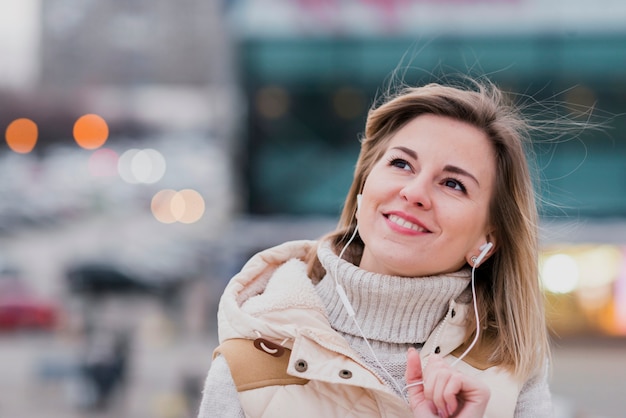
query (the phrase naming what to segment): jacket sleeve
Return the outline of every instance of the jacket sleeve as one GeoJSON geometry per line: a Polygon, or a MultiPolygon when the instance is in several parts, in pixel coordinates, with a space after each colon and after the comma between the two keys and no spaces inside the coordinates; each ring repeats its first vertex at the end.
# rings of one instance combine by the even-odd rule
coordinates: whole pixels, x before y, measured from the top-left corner
{"type": "Polygon", "coordinates": [[[542,371],[527,381],[524,385],[519,395],[517,405],[515,411],[514,418],[550,418],[554,417],[554,413],[551,395],[548,383],[548,372],[549,368],[546,361],[546,365],[542,371]]]}
{"type": "Polygon", "coordinates": [[[198,418],[244,418],[245,416],[241,407],[236,388],[234,383],[227,363],[222,356],[217,356],[213,361],[209,370],[204,386],[201,403],[199,409],[198,418]]]}

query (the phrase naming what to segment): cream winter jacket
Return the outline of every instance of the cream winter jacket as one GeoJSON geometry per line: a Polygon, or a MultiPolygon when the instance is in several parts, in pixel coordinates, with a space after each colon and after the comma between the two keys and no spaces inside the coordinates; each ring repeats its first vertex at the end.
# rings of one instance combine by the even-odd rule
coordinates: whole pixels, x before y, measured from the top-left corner
{"type": "MultiPolygon", "coordinates": [[[[241,405],[247,417],[273,418],[297,416],[302,418],[337,417],[413,417],[406,400],[401,397],[361,360],[342,336],[331,328],[322,302],[306,273],[306,265],[301,261],[315,244],[312,240],[286,243],[262,252],[253,257],[227,286],[220,302],[218,320],[220,345],[215,352],[226,359],[238,392],[241,405]]],[[[484,417],[501,418],[513,417],[521,385],[510,373],[499,367],[482,367],[466,359],[454,366],[459,370],[483,380],[491,389],[491,397],[484,417]]],[[[453,352],[460,347],[466,334],[465,323],[471,306],[451,301],[448,313],[427,340],[420,353],[424,363],[435,351],[451,362],[455,359],[453,352]]]]}

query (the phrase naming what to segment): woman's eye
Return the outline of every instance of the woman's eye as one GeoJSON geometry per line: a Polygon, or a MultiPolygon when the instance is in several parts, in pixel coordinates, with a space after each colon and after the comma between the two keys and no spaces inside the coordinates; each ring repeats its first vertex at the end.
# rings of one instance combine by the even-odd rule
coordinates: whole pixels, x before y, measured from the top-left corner
{"type": "Polygon", "coordinates": [[[396,159],[391,160],[390,165],[401,169],[410,171],[412,168],[409,163],[405,160],[396,158],[396,159]]]}
{"type": "Polygon", "coordinates": [[[459,181],[454,179],[446,179],[443,184],[447,187],[453,188],[453,189],[465,192],[467,190],[466,189],[462,182],[459,181]]]}

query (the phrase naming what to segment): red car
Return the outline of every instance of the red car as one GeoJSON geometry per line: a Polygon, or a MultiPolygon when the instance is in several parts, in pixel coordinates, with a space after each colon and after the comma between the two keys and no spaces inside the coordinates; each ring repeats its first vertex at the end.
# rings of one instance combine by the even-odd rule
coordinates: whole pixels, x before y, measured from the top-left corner
{"type": "Polygon", "coordinates": [[[25,283],[16,276],[9,276],[5,273],[0,275],[0,331],[12,331],[25,329],[36,330],[51,330],[56,327],[59,317],[59,313],[58,306],[52,302],[44,299],[35,294],[25,283]]]}

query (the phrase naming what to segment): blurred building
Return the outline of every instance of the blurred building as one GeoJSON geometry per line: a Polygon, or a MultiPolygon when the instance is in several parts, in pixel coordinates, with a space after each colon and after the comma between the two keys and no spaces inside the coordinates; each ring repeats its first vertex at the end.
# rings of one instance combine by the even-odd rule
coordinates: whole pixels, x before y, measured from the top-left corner
{"type": "Polygon", "coordinates": [[[66,89],[83,88],[96,85],[117,85],[131,87],[136,85],[159,84],[204,85],[229,76],[224,67],[224,56],[227,52],[224,43],[224,32],[220,22],[219,3],[195,0],[185,0],[176,2],[135,0],[121,3],[99,1],[47,0],[41,4],[43,21],[41,82],[43,86],[53,86],[66,89]]]}
{"type": "MultiPolygon", "coordinates": [[[[50,126],[70,123],[81,111],[101,114],[117,132],[139,136],[147,130],[192,130],[206,132],[215,127],[221,133],[228,124],[214,124],[215,119],[231,121],[235,110],[231,47],[225,27],[221,2],[190,0],[179,2],[137,0],[120,3],[93,0],[87,1],[61,0],[44,1],[30,0],[2,6],[13,15],[22,17],[24,24],[14,25],[11,35],[21,36],[26,30],[33,41],[23,45],[20,53],[35,57],[28,60],[29,84],[16,82],[0,93],[0,101],[10,102],[0,120],[4,125],[17,117],[31,117],[43,125],[40,148],[59,140],[62,130],[50,126]]],[[[18,45],[16,41],[11,43],[14,51],[18,45]]]]}

